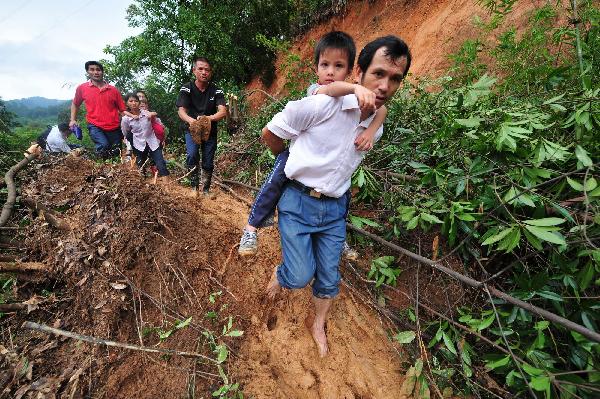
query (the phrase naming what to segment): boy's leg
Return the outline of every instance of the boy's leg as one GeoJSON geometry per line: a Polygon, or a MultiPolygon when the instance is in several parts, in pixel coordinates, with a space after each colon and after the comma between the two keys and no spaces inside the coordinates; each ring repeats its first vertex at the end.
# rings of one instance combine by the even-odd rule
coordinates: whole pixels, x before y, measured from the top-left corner
{"type": "Polygon", "coordinates": [[[163,156],[162,151],[162,146],[160,146],[155,150],[150,152],[150,154],[158,170],[159,174],[160,177],[169,175],[169,172],[166,166],[166,163],[163,156]]]}
{"type": "Polygon", "coordinates": [[[289,152],[287,149],[282,153],[278,155],[273,169],[263,184],[253,203],[247,224],[244,229],[238,249],[238,253],[243,256],[254,255],[258,250],[257,235],[256,229],[263,226],[266,219],[273,214],[276,206],[281,196],[285,183],[288,179],[285,175],[284,170],[285,164],[289,156],[289,152]]]}
{"type": "Polygon", "coordinates": [[[199,182],[198,175],[199,177],[199,150],[200,146],[194,142],[191,135],[189,131],[185,131],[185,140],[187,157],[186,158],[186,165],[189,171],[190,170],[195,167],[195,168],[190,175],[190,182],[193,189],[197,190],[199,182]]]}
{"type": "Polygon", "coordinates": [[[147,159],[148,153],[147,148],[148,150],[148,146],[144,151],[141,151],[133,147],[133,151],[136,157],[136,165],[143,175],[143,171],[141,170],[145,163],[147,159]]]}
{"type": "Polygon", "coordinates": [[[255,228],[260,228],[269,215],[273,213],[282,193],[284,185],[288,180],[285,174],[284,170],[289,154],[289,150],[287,149],[279,154],[274,165],[273,169],[263,184],[254,201],[248,220],[248,225],[255,228]]]}

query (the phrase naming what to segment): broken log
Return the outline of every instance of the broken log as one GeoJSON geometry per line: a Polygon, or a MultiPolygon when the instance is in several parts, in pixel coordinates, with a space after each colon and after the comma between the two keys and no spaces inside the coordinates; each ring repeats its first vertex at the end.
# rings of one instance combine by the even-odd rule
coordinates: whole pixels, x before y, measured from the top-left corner
{"type": "Polygon", "coordinates": [[[7,199],[4,205],[0,214],[0,226],[4,226],[9,220],[13,210],[16,199],[16,185],[14,179],[15,175],[35,158],[39,156],[35,154],[30,154],[25,156],[25,158],[15,165],[9,169],[4,178],[5,183],[7,187],[8,191],[7,199]]]}
{"type": "Polygon", "coordinates": [[[20,201],[21,203],[31,209],[36,211],[51,225],[56,228],[60,230],[67,231],[71,230],[70,224],[61,218],[53,211],[48,209],[42,204],[36,201],[31,198],[27,198],[23,197],[20,201]]]}
{"type": "Polygon", "coordinates": [[[49,270],[48,266],[42,263],[38,262],[0,262],[0,272],[16,272],[39,271],[47,271],[49,270]]]}
{"type": "Polygon", "coordinates": [[[15,312],[21,310],[27,309],[28,305],[23,303],[9,303],[5,304],[0,304],[0,312],[5,313],[11,312],[15,312]]]}

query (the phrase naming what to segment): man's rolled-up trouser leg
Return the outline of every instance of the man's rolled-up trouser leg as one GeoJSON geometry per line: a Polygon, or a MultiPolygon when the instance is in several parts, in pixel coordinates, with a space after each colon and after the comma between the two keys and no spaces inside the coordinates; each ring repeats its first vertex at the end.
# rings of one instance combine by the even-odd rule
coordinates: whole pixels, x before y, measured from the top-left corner
{"type": "Polygon", "coordinates": [[[283,263],[277,268],[277,276],[279,284],[284,288],[291,289],[298,289],[307,286],[313,278],[316,267],[315,258],[313,254],[311,234],[311,227],[303,223],[301,203],[301,193],[288,186],[285,188],[278,205],[279,215],[279,226],[283,259],[283,263]]]}

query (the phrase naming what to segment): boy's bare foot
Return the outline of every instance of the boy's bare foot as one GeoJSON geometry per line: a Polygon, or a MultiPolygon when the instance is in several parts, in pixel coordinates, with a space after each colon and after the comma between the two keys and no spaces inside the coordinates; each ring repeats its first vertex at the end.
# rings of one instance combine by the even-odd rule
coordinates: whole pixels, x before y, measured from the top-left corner
{"type": "Polygon", "coordinates": [[[266,289],[266,293],[267,297],[271,300],[275,299],[276,295],[280,292],[281,288],[281,286],[278,281],[277,276],[277,267],[275,267],[272,274],[269,282],[266,289]]]}
{"type": "Polygon", "coordinates": [[[319,356],[322,358],[326,356],[329,351],[328,347],[326,334],[325,329],[325,324],[321,327],[317,326],[317,324],[314,315],[311,314],[305,318],[304,322],[305,326],[309,331],[316,345],[319,352],[319,356]]]}

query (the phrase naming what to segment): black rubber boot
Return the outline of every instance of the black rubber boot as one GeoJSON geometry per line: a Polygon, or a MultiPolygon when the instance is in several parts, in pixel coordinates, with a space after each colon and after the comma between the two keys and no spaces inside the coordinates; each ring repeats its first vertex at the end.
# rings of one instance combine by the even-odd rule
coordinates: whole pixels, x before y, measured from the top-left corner
{"type": "MultiPolygon", "coordinates": [[[[197,191],[199,188],[199,178],[198,169],[196,168],[190,173],[189,177],[190,183],[192,190],[197,191]]],[[[188,172],[193,169],[192,168],[188,168],[188,172]]]]}
{"type": "Polygon", "coordinates": [[[209,192],[210,187],[212,178],[212,172],[208,172],[204,170],[203,169],[202,174],[203,194],[208,194],[209,192]]]}

